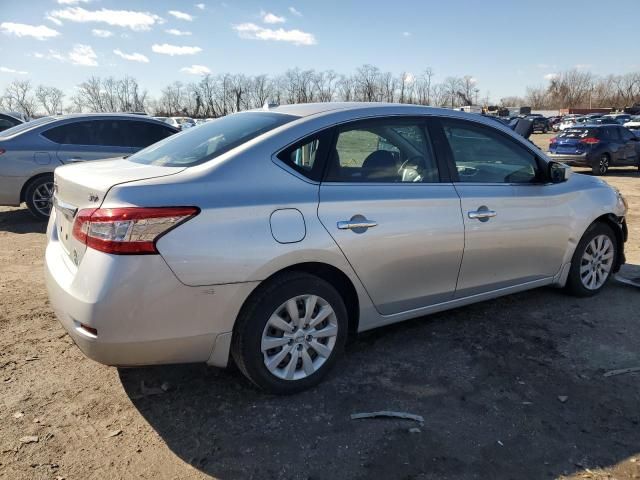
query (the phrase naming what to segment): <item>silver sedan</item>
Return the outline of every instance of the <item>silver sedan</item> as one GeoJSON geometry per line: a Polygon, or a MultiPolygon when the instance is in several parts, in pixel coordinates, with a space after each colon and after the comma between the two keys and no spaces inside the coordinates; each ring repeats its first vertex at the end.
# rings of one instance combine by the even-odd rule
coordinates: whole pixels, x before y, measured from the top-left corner
{"type": "Polygon", "coordinates": [[[59,320],[86,355],[104,364],[123,366],[199,361],[225,368],[232,358],[248,379],[263,390],[290,394],[315,385],[334,365],[351,334],[396,322],[545,285],[560,287],[579,297],[597,294],[624,261],[626,203],[619,193],[597,178],[573,173],[564,165],[549,160],[540,150],[507,128],[480,116],[447,110],[405,105],[329,103],[275,107],[227,116],[177,134],[125,159],[59,167],[55,172],[54,209],[47,228],[46,283],[59,320]]]}

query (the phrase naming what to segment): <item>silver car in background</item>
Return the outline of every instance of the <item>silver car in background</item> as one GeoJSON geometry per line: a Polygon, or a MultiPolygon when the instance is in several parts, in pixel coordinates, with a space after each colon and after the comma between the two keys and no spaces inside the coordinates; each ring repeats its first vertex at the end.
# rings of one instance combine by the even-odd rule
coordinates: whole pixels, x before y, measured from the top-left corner
{"type": "Polygon", "coordinates": [[[202,361],[223,368],[232,360],[256,386],[274,393],[292,393],[316,385],[336,361],[351,334],[411,318],[545,285],[561,287],[578,296],[596,295],[624,261],[626,203],[619,193],[598,178],[572,173],[565,165],[548,160],[541,151],[506,127],[475,114],[407,105],[352,103],[280,106],[230,115],[176,135],[124,159],[57,168],[55,177],[56,193],[47,232],[46,279],[50,299],[60,321],[84,354],[104,364],[124,366],[202,361]]]}
{"type": "Polygon", "coordinates": [[[76,114],[63,116],[45,117],[18,125],[0,132],[0,205],[17,206],[24,201],[35,218],[46,219],[49,214],[53,189],[53,171],[57,166],[106,158],[127,156],[175,133],[179,130],[149,117],[130,114],[76,114]]]}

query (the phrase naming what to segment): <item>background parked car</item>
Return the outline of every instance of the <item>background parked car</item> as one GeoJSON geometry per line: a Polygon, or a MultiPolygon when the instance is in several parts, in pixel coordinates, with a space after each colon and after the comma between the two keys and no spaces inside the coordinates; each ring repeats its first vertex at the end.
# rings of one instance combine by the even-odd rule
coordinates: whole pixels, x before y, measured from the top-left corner
{"type": "Polygon", "coordinates": [[[192,118],[188,117],[167,117],[164,121],[168,124],[172,126],[181,130],[184,130],[191,127],[195,126],[195,122],[192,118]]]}
{"type": "Polygon", "coordinates": [[[526,118],[533,121],[533,132],[547,133],[550,128],[549,122],[547,118],[541,115],[529,115],[524,118],[526,118]]]}
{"type": "Polygon", "coordinates": [[[22,123],[23,123],[23,120],[19,118],[8,113],[0,113],[0,132],[13,127],[22,123]]]}
{"type": "Polygon", "coordinates": [[[636,115],[638,116],[632,116],[630,121],[626,122],[623,126],[628,129],[637,136],[640,137],[640,115],[636,115]]]}
{"type": "Polygon", "coordinates": [[[33,215],[40,219],[46,219],[50,212],[53,189],[53,171],[58,165],[115,157],[127,156],[177,132],[176,128],[148,117],[126,114],[86,114],[50,117],[46,117],[21,124],[0,133],[0,205],[18,205],[24,201],[33,215]]]}
{"type": "Polygon", "coordinates": [[[558,129],[560,131],[562,131],[567,128],[574,126],[576,122],[576,120],[579,116],[572,115],[570,116],[565,116],[559,124],[558,129]]]}
{"type": "Polygon", "coordinates": [[[608,114],[601,117],[601,118],[605,118],[610,119],[623,126],[626,122],[630,121],[632,116],[629,114],[624,113],[622,114],[608,114]]]}
{"type": "Polygon", "coordinates": [[[640,165],[639,149],[640,145],[639,140],[633,133],[624,127],[616,125],[601,124],[570,127],[566,129],[556,137],[551,139],[549,149],[549,156],[555,160],[572,165],[591,167],[594,174],[599,175],[605,175],[611,166],[621,166],[640,165]]]}

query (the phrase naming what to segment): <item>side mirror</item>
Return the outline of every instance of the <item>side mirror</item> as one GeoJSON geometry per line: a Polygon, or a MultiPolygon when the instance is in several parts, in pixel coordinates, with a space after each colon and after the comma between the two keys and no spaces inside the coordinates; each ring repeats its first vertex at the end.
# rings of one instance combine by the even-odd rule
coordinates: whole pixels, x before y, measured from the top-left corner
{"type": "Polygon", "coordinates": [[[552,183],[561,183],[567,181],[572,173],[571,167],[565,164],[553,161],[548,163],[548,169],[549,177],[552,183]]]}

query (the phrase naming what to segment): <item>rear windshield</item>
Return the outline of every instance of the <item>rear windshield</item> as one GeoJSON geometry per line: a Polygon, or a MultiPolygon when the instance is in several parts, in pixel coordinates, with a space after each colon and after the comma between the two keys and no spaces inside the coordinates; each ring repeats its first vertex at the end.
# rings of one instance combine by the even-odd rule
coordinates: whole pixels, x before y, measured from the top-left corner
{"type": "Polygon", "coordinates": [[[582,128],[570,128],[564,130],[558,137],[565,138],[576,138],[597,137],[598,135],[598,129],[582,128]]]}
{"type": "Polygon", "coordinates": [[[29,129],[57,120],[53,117],[43,117],[38,119],[23,123],[20,124],[5,130],[0,133],[0,138],[7,138],[13,136],[29,129]]]}
{"type": "Polygon", "coordinates": [[[260,135],[298,118],[294,116],[269,112],[244,112],[227,116],[184,131],[144,149],[128,158],[131,161],[144,164],[166,166],[193,166],[210,160],[260,135]]]}

